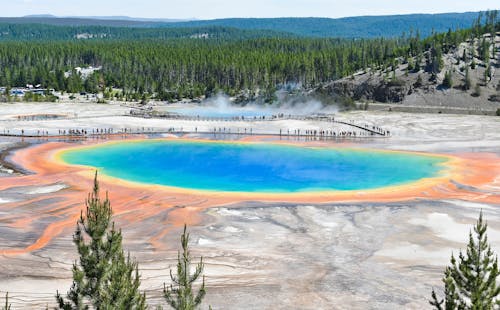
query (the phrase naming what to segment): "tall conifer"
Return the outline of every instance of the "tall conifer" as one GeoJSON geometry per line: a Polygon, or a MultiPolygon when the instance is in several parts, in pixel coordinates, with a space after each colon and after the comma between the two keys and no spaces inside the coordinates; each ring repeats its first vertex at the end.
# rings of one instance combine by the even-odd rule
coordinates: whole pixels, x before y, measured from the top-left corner
{"type": "Polygon", "coordinates": [[[469,237],[469,241],[465,254],[460,250],[458,260],[452,254],[451,259],[451,265],[445,269],[445,275],[443,279],[445,296],[444,300],[439,300],[434,290],[432,292],[432,299],[430,303],[434,308],[439,310],[464,309],[479,310],[498,309],[500,306],[500,287],[497,286],[497,279],[500,275],[497,257],[493,252],[488,242],[486,233],[487,225],[483,220],[482,211],[479,218],[474,228],[474,233],[470,232],[469,237]]]}
{"type": "Polygon", "coordinates": [[[99,195],[99,185],[96,171],[93,190],[86,200],[86,215],[81,214],[73,239],[79,254],[79,262],[73,264],[73,283],[65,300],[58,292],[56,298],[60,309],[87,309],[91,306],[96,309],[146,309],[145,295],[139,292],[140,279],[138,271],[138,264],[130,259],[130,256],[125,256],[122,246],[122,235],[120,230],[116,230],[113,222],[111,222],[112,210],[107,194],[103,201],[99,195]]]}
{"type": "Polygon", "coordinates": [[[164,285],[164,296],[169,306],[177,310],[194,310],[200,305],[202,300],[206,293],[205,288],[205,278],[203,277],[201,288],[195,296],[192,285],[202,274],[204,267],[203,260],[201,257],[199,262],[196,266],[195,271],[191,275],[191,261],[192,259],[188,247],[189,235],[186,231],[186,225],[184,225],[184,231],[181,237],[182,253],[178,253],[177,274],[175,277],[170,270],[170,276],[173,284],[171,284],[169,288],[164,285]]]}

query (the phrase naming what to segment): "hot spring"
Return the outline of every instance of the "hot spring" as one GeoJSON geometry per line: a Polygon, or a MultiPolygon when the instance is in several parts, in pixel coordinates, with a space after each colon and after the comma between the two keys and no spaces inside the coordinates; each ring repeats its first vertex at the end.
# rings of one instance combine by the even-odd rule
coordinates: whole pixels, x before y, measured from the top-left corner
{"type": "Polygon", "coordinates": [[[443,164],[448,160],[444,157],[409,153],[380,151],[365,149],[351,149],[332,147],[314,147],[268,143],[254,143],[178,140],[142,140],[111,143],[66,150],[60,154],[60,158],[68,164],[94,167],[109,176],[135,182],[198,190],[237,192],[258,192],[281,193],[327,191],[338,191],[372,189],[405,184],[428,178],[440,176],[444,169],[443,164]]]}
{"type": "Polygon", "coordinates": [[[247,107],[243,107],[229,106],[223,109],[215,106],[188,106],[184,107],[170,107],[167,111],[183,116],[191,117],[212,118],[252,118],[256,117],[256,118],[264,116],[268,117],[278,113],[280,111],[268,109],[260,109],[256,107],[251,106],[247,107]]]}
{"type": "Polygon", "coordinates": [[[338,111],[337,106],[325,106],[319,101],[313,99],[309,100],[293,102],[283,101],[273,104],[262,104],[250,103],[243,105],[234,104],[227,98],[223,96],[218,96],[209,99],[199,104],[180,104],[168,105],[156,108],[157,110],[164,111],[186,117],[215,118],[258,118],[263,117],[267,118],[272,116],[283,115],[302,115],[304,116],[318,114],[332,114],[338,111]]]}

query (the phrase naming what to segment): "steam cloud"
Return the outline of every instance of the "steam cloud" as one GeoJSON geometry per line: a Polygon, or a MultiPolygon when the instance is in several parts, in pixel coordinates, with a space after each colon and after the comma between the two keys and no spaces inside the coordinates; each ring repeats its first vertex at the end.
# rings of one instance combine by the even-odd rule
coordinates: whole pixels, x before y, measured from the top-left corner
{"type": "Polygon", "coordinates": [[[281,114],[300,115],[327,114],[332,114],[338,112],[338,107],[334,105],[325,105],[317,99],[308,98],[303,96],[288,98],[283,96],[278,99],[277,103],[271,104],[263,104],[255,102],[249,102],[242,106],[234,104],[229,97],[223,94],[219,94],[214,97],[209,98],[202,102],[201,106],[207,113],[223,115],[240,115],[253,116],[266,115],[264,116],[281,114]]]}

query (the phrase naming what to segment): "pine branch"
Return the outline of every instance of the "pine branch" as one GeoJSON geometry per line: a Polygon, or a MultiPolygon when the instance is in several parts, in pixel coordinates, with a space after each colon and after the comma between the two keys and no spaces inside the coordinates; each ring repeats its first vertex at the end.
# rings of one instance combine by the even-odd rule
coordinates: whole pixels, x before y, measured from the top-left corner
{"type": "Polygon", "coordinates": [[[205,285],[205,276],[203,276],[203,280],[201,288],[200,288],[196,297],[194,301],[194,303],[195,307],[200,305],[203,298],[206,294],[205,285]]]}
{"type": "Polygon", "coordinates": [[[444,300],[439,301],[437,298],[436,294],[433,288],[432,293],[431,297],[433,299],[429,301],[430,305],[435,306],[433,307],[437,310],[443,310],[442,305],[444,302],[444,300]]]}

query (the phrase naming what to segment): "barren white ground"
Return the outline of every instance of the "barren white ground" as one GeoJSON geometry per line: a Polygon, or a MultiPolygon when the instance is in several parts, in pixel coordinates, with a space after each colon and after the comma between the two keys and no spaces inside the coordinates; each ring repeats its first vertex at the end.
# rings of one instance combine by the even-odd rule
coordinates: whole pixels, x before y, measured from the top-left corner
{"type": "MultiPolygon", "coordinates": [[[[377,203],[310,205],[251,202],[235,206],[214,207],[205,212],[201,225],[190,227],[193,256],[204,256],[207,287],[206,304],[218,309],[426,309],[432,287],[440,288],[442,271],[452,253],[464,248],[472,225],[482,209],[489,224],[489,239],[495,251],[500,253],[500,206],[460,200],[411,200],[398,203],[377,203]]],[[[365,139],[353,143],[378,148],[445,153],[492,152],[500,155],[500,118],[481,116],[466,116],[372,112],[351,112],[338,115],[342,119],[381,126],[391,131],[393,137],[365,139]]],[[[91,127],[99,128],[148,127],[162,128],[179,127],[201,127],[252,128],[257,132],[304,128],[317,129],[324,128],[330,124],[307,121],[235,122],[193,122],[132,118],[128,116],[129,108],[116,105],[73,104],[4,104],[0,106],[0,130],[46,130],[53,132],[60,129],[91,127]],[[70,115],[72,119],[41,121],[17,121],[12,115],[53,113],[70,115]]],[[[55,240],[43,249],[22,255],[0,257],[0,292],[9,291],[14,309],[38,308],[53,305],[55,291],[67,292],[71,282],[71,265],[77,255],[69,234],[55,240]]],[[[117,224],[123,228],[125,247],[139,260],[143,287],[152,306],[161,303],[162,282],[169,282],[169,269],[175,267],[180,231],[174,231],[164,239],[167,251],[153,252],[145,241],[148,229],[162,224],[163,216],[140,223],[126,223],[116,218],[117,224]]],[[[0,191],[0,203],[11,201],[27,201],[35,195],[46,195],[50,204],[50,193],[65,189],[64,184],[55,184],[49,187],[16,188],[0,191]]],[[[500,177],[488,190],[500,195],[500,177]]],[[[2,235],[2,242],[15,242],[16,236],[2,235]]],[[[17,141],[7,138],[0,145],[2,149],[17,141]]],[[[4,231],[4,223],[0,222],[0,232],[4,231]]]]}

